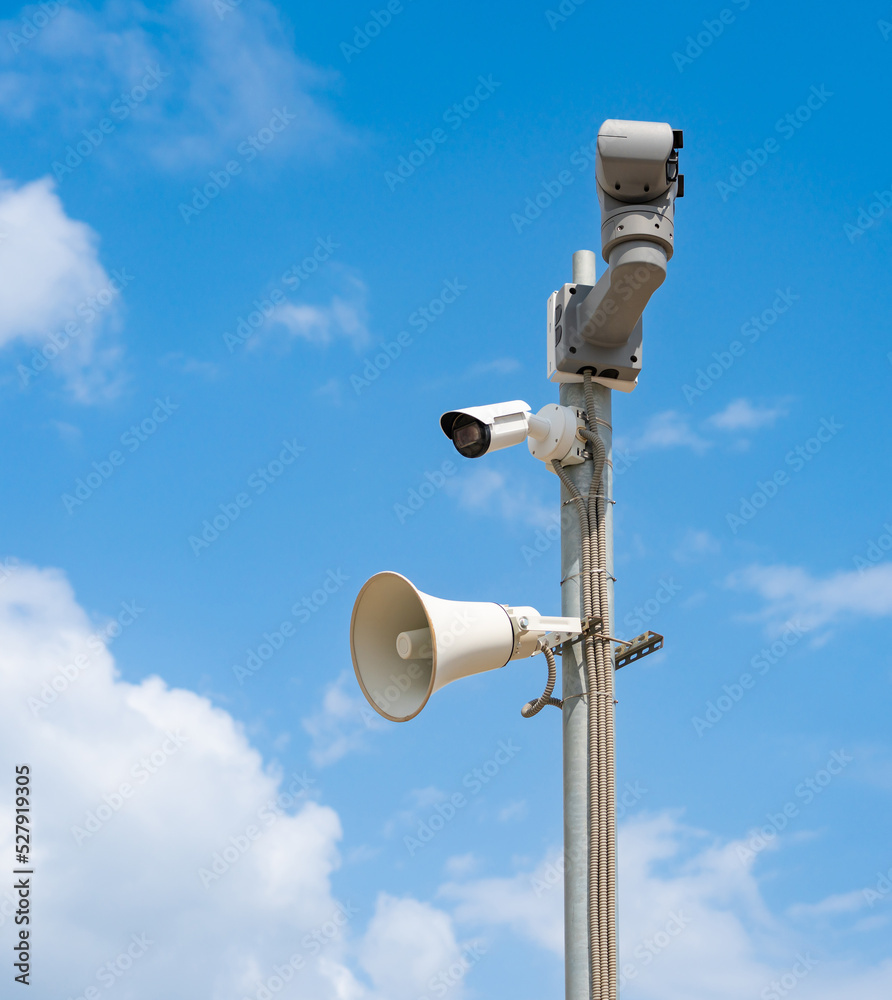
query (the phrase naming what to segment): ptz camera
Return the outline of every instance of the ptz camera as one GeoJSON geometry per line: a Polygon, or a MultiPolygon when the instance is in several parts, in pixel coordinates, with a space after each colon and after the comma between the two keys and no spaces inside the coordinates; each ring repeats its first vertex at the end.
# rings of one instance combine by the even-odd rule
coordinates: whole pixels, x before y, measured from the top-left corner
{"type": "Polygon", "coordinates": [[[679,174],[678,150],[683,146],[683,134],[666,123],[611,120],[604,121],[597,138],[596,174],[601,216],[602,255],[609,267],[595,284],[569,283],[550,297],[548,305],[548,377],[555,382],[580,381],[586,370],[608,387],[631,392],[642,367],[642,314],[652,294],[665,280],[668,259],[673,255],[675,198],[683,195],[683,175],[679,174]]]}

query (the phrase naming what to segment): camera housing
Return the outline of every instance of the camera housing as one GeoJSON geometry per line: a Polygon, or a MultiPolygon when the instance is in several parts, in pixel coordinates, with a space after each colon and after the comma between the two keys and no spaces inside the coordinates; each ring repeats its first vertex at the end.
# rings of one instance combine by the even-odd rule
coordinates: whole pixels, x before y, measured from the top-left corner
{"type": "Polygon", "coordinates": [[[586,300],[595,293],[596,286],[568,283],[549,297],[547,305],[547,359],[548,377],[553,382],[575,382],[582,381],[584,371],[590,371],[595,382],[623,392],[630,392],[635,388],[642,366],[643,324],[639,317],[626,341],[614,347],[594,347],[581,335],[586,325],[586,317],[597,311],[586,307],[586,300]]]}
{"type": "Polygon", "coordinates": [[[476,458],[527,441],[531,454],[547,464],[557,459],[568,465],[581,463],[584,459],[584,445],[577,435],[577,428],[584,425],[584,413],[580,410],[555,404],[547,404],[534,416],[528,404],[520,399],[507,402],[446,411],[440,418],[441,428],[463,457],[476,458]]]}
{"type": "Polygon", "coordinates": [[[667,264],[674,251],[674,200],[683,195],[683,176],[678,173],[678,150],[683,144],[683,134],[666,123],[611,120],[603,122],[597,138],[596,174],[601,215],[602,256],[609,266],[594,285],[568,284],[548,298],[548,378],[555,382],[581,381],[584,371],[592,372],[598,383],[627,392],[634,388],[642,366],[642,314],[652,294],[665,280],[667,264]]]}
{"type": "Polygon", "coordinates": [[[449,411],[440,416],[440,425],[443,431],[453,442],[457,450],[463,457],[474,458],[521,443],[528,437],[531,407],[522,399],[449,411]]]}

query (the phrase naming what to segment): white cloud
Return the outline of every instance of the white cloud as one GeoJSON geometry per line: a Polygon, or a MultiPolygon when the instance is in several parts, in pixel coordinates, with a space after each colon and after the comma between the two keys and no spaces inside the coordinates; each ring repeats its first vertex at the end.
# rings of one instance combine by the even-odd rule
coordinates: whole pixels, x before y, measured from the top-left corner
{"type": "Polygon", "coordinates": [[[390,838],[401,828],[408,828],[414,833],[416,827],[422,819],[422,815],[429,812],[432,807],[448,799],[448,794],[435,786],[425,786],[427,787],[410,789],[404,797],[409,807],[398,810],[393,817],[385,823],[383,833],[385,837],[390,838]]]}
{"type": "Polygon", "coordinates": [[[455,920],[477,927],[505,925],[522,938],[559,955],[563,954],[563,918],[562,869],[560,855],[552,853],[532,872],[521,872],[511,877],[489,877],[463,883],[450,882],[440,887],[440,897],[452,901],[455,920]]]}
{"type": "MultiPolygon", "coordinates": [[[[690,414],[669,410],[654,415],[647,421],[642,431],[638,435],[618,436],[616,442],[616,451],[628,450],[633,453],[651,450],[675,448],[688,448],[698,454],[703,454],[713,446],[714,442],[704,437],[692,427],[690,414]]],[[[781,402],[773,407],[753,405],[748,399],[738,399],[729,404],[724,410],[708,418],[703,426],[725,431],[753,430],[771,425],[787,412],[781,402]]]]}
{"type": "Polygon", "coordinates": [[[641,433],[636,436],[617,438],[617,449],[627,449],[633,452],[680,447],[689,448],[700,455],[711,447],[711,443],[700,436],[691,428],[689,416],[670,410],[655,415],[650,418],[641,433]]]}
{"type": "Polygon", "coordinates": [[[710,417],[708,422],[713,426],[721,430],[731,431],[754,430],[773,425],[779,418],[787,415],[788,411],[784,405],[780,404],[773,406],[753,405],[747,398],[741,398],[730,402],[726,408],[710,417]]]}
{"type": "Polygon", "coordinates": [[[475,871],[479,865],[479,860],[471,851],[465,854],[452,856],[447,859],[445,867],[446,873],[453,878],[460,878],[468,875],[475,871]]]}
{"type": "Polygon", "coordinates": [[[328,399],[333,406],[340,406],[342,402],[342,384],[339,378],[333,377],[321,385],[314,391],[314,395],[328,399]]]}
{"type": "Polygon", "coordinates": [[[80,444],[83,437],[82,429],[74,425],[64,421],[53,420],[49,422],[57,431],[61,439],[69,444],[80,444]]]}
{"type": "MultiPolygon", "coordinates": [[[[396,899],[383,893],[378,898],[375,912],[360,949],[360,959],[381,997],[387,1000],[415,1000],[426,992],[432,979],[447,976],[451,967],[461,962],[461,948],[455,936],[451,920],[447,914],[415,899],[396,899]]],[[[449,991],[451,996],[461,996],[460,986],[449,991]]]]}
{"type": "Polygon", "coordinates": [[[718,554],[721,550],[721,546],[718,540],[707,530],[688,529],[681,542],[673,552],[674,558],[681,563],[690,563],[703,556],[718,554]]]}
{"type": "MultiPolygon", "coordinates": [[[[307,783],[271,773],[232,717],[192,691],[169,688],[156,676],[137,684],[124,683],[61,572],[14,565],[0,585],[0,752],[4,760],[30,763],[42,803],[34,860],[42,892],[40,931],[43,947],[55,959],[41,968],[41,997],[82,995],[99,967],[121,955],[135,934],[152,942],[119,987],[135,1000],[205,996],[218,1000],[252,998],[292,957],[303,962],[289,989],[307,1000],[416,1000],[438,976],[459,1000],[470,951],[454,928],[471,925],[474,933],[504,929],[541,948],[559,964],[563,945],[560,855],[551,852],[535,869],[500,877],[470,878],[473,858],[452,858],[449,881],[439,892],[454,913],[421,901],[380,894],[373,914],[354,912],[350,900],[336,900],[330,883],[339,865],[340,821],[335,811],[302,790],[307,783]],[[322,956],[300,944],[309,933],[326,941],[322,956]]],[[[854,890],[774,915],[763,900],[753,858],[742,864],[737,842],[723,843],[682,825],[674,815],[639,816],[622,827],[620,836],[621,946],[629,1000],[747,1000],[762,993],[816,943],[798,928],[803,921],[859,920],[862,909],[854,890]]],[[[818,971],[800,980],[795,995],[802,1000],[831,1000],[854,994],[861,1000],[887,1000],[892,990],[892,960],[870,965],[849,946],[839,959],[821,952],[818,971]]],[[[0,852],[10,855],[14,826],[7,788],[0,803],[0,852]]],[[[0,890],[0,930],[10,929],[9,888],[0,890]]],[[[434,799],[435,790],[423,790],[418,801],[434,799]]],[[[852,930],[869,930],[863,919],[852,930]]]]}
{"type": "Polygon", "coordinates": [[[446,492],[457,498],[460,508],[474,513],[495,516],[507,521],[522,523],[537,527],[543,527],[552,523],[555,516],[554,510],[530,494],[529,490],[515,476],[510,482],[504,473],[488,467],[476,467],[465,473],[453,477],[447,481],[446,492]]]}
{"type": "MultiPolygon", "coordinates": [[[[737,842],[720,843],[680,823],[675,815],[665,813],[637,818],[620,827],[619,849],[621,994],[632,1000],[750,1000],[754,997],[770,998],[771,983],[790,975],[799,954],[820,961],[796,980],[796,996],[802,1000],[832,1000],[853,994],[868,1000],[886,1000],[892,989],[892,960],[873,965],[852,957],[832,958],[788,922],[772,913],[765,902],[751,861],[741,864],[737,842]]],[[[441,895],[454,902],[456,921],[474,926],[502,926],[560,958],[563,950],[562,913],[562,869],[560,855],[551,854],[533,871],[442,886],[441,895]]],[[[850,894],[834,909],[846,910],[850,894]]],[[[789,992],[789,979],[783,992],[773,994],[777,998],[789,992]]],[[[799,908],[799,917],[807,916],[807,908],[799,908]]]]}
{"type": "Polygon", "coordinates": [[[528,813],[528,804],[526,800],[517,800],[509,803],[499,809],[497,817],[500,822],[511,822],[525,819],[528,813]]]}
{"type": "Polygon", "coordinates": [[[789,908],[788,912],[791,917],[811,919],[844,913],[850,913],[862,909],[867,906],[864,890],[854,890],[846,893],[832,895],[814,904],[795,904],[789,908]]]}
{"type": "Polygon", "coordinates": [[[346,671],[325,690],[320,711],[303,719],[301,723],[304,729],[314,740],[310,753],[313,762],[318,768],[330,765],[352,752],[364,749],[370,732],[385,729],[384,720],[373,711],[364,698],[355,693],[357,689],[355,678],[352,672],[346,671]]]}
{"type": "MultiPolygon", "coordinates": [[[[247,3],[215,3],[210,0],[170,0],[150,8],[132,0],[105,3],[99,10],[64,7],[35,38],[16,50],[5,44],[0,59],[0,110],[20,121],[47,111],[58,115],[62,155],[66,142],[82,140],[81,129],[92,129],[105,116],[130,138],[138,134],[160,166],[176,169],[189,165],[216,166],[223,156],[231,157],[238,144],[267,124],[275,109],[285,108],[295,119],[276,144],[283,151],[297,144],[306,152],[323,153],[344,136],[339,126],[313,93],[332,84],[335,75],[318,69],[296,56],[274,5],[264,0],[247,3]],[[113,102],[123,94],[131,95],[127,117],[116,115],[113,102]],[[157,86],[131,94],[151,70],[155,72],[157,86]]],[[[120,150],[122,136],[108,135],[104,146],[120,150]]],[[[17,20],[0,25],[4,39],[19,26],[17,20]]]]}
{"type": "Polygon", "coordinates": [[[125,269],[110,276],[98,259],[98,235],[86,224],[68,217],[51,180],[46,178],[17,187],[8,181],[0,181],[0,298],[0,348],[20,341],[36,349],[19,359],[19,385],[31,385],[48,366],[63,376],[71,393],[83,403],[115,390],[112,372],[119,361],[119,349],[110,343],[105,335],[116,328],[119,319],[120,291],[133,278],[125,269]]]}
{"type": "Polygon", "coordinates": [[[469,367],[460,378],[474,379],[490,375],[503,375],[512,374],[520,370],[522,366],[519,360],[513,357],[503,357],[484,362],[478,362],[469,367]]]}
{"type": "Polygon", "coordinates": [[[199,360],[180,351],[165,354],[160,360],[160,364],[178,371],[184,374],[194,374],[211,382],[220,376],[220,365],[214,362],[199,360]]]}
{"type": "MultiPolygon", "coordinates": [[[[81,996],[89,985],[105,993],[96,970],[120,956],[137,935],[148,941],[117,989],[130,998],[252,1000],[279,968],[292,964],[292,993],[310,1000],[375,1000],[376,996],[351,971],[360,931],[372,915],[333,895],[331,880],[339,865],[340,820],[335,810],[316,801],[305,776],[272,774],[232,717],[192,691],[169,688],[156,676],[134,685],[120,680],[111,656],[60,572],[15,565],[0,585],[0,759],[31,765],[40,826],[34,847],[41,951],[54,959],[39,966],[38,997],[81,996]],[[322,951],[305,944],[309,935],[323,944],[322,951]]],[[[404,899],[394,908],[379,904],[361,953],[382,983],[388,976],[371,957],[381,941],[395,969],[406,967],[424,973],[455,951],[449,916],[423,904],[404,899]]],[[[11,858],[14,824],[8,786],[0,795],[0,853],[11,858]]],[[[0,932],[8,942],[14,907],[10,883],[0,890],[0,932]]],[[[139,610],[132,602],[128,618],[107,632],[140,627],[139,610]]]]}
{"type": "Polygon", "coordinates": [[[892,615],[892,564],[882,563],[860,571],[839,571],[823,578],[816,577],[801,567],[778,565],[770,566],[752,565],[730,576],[727,583],[735,589],[753,591],[764,600],[765,606],[758,616],[775,624],[795,617],[807,629],[819,628],[845,617],[881,618],[892,615]]]}
{"type": "MultiPolygon", "coordinates": [[[[283,325],[291,336],[317,346],[326,346],[338,339],[348,340],[354,349],[358,350],[367,345],[370,339],[368,328],[367,302],[367,287],[356,275],[347,274],[344,280],[346,296],[333,295],[327,305],[315,305],[286,302],[276,308],[271,317],[271,324],[283,325]]],[[[261,339],[255,336],[248,344],[249,348],[257,348],[261,339]]]]}
{"type": "Polygon", "coordinates": [[[273,321],[282,324],[292,336],[318,346],[328,345],[336,338],[346,338],[357,349],[365,345],[369,339],[365,311],[359,304],[346,301],[338,296],[333,296],[327,306],[287,303],[279,306],[273,316],[273,321]]]}
{"type": "Polygon", "coordinates": [[[709,844],[701,833],[682,826],[675,817],[665,813],[654,817],[643,816],[624,825],[620,844],[621,924],[621,949],[635,975],[628,975],[636,996],[666,1000],[685,997],[697,1000],[719,995],[730,999],[761,995],[775,963],[781,964],[786,953],[780,942],[780,929],[764,904],[750,865],[740,863],[736,844],[709,844]]]}

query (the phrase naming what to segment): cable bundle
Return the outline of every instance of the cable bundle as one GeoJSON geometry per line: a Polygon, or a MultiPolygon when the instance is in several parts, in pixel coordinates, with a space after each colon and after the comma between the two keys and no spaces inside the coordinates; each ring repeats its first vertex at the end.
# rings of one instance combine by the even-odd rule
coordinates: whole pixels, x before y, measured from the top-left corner
{"type": "MultiPolygon", "coordinates": [[[[592,448],[593,473],[587,497],[583,496],[558,460],[551,463],[577,508],[581,525],[583,612],[588,625],[583,636],[588,702],[589,796],[589,828],[588,903],[590,942],[591,988],[593,1000],[617,1000],[616,885],[615,726],[614,695],[614,669],[607,584],[606,489],[606,451],[597,430],[594,386],[587,372],[584,377],[587,427],[579,432],[592,448]]],[[[549,669],[548,683],[543,695],[522,708],[523,717],[531,717],[548,704],[561,707],[562,701],[551,697],[556,675],[554,657],[550,649],[544,649],[549,669]]]]}

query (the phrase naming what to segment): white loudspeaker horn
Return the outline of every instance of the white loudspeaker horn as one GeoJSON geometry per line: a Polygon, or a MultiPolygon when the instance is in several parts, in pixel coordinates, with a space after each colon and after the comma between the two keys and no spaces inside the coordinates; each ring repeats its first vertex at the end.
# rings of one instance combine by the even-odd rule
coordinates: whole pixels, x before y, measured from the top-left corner
{"type": "Polygon", "coordinates": [[[350,632],[351,652],[357,679],[370,705],[385,718],[399,722],[414,718],[424,708],[432,693],[458,678],[502,667],[511,659],[533,655],[540,647],[540,640],[547,635],[551,644],[580,633],[579,619],[543,618],[532,608],[513,608],[494,603],[451,601],[433,597],[418,590],[408,579],[394,572],[381,572],[369,579],[363,586],[354,605],[350,632]]]}

